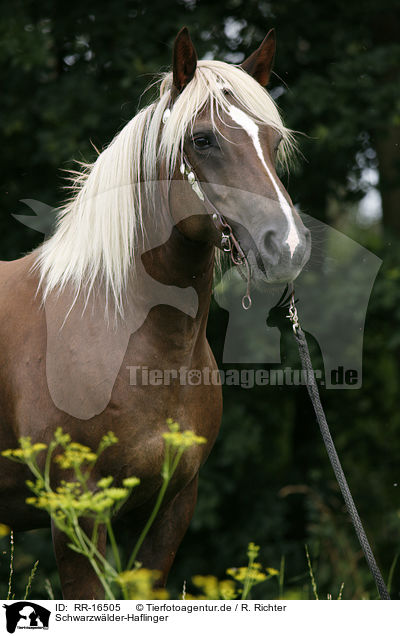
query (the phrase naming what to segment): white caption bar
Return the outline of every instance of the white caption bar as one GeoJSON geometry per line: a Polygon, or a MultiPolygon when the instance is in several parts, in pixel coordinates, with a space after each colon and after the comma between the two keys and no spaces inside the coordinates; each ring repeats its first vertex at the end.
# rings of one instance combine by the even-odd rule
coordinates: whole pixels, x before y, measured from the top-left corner
{"type": "Polygon", "coordinates": [[[307,636],[322,633],[326,636],[349,635],[355,627],[364,636],[375,636],[381,633],[392,633],[393,626],[398,624],[399,601],[386,602],[370,601],[174,601],[130,601],[2,601],[0,609],[0,634],[12,633],[26,636],[34,630],[38,636],[42,633],[51,634],[97,634],[150,634],[203,636],[207,634],[227,633],[242,634],[250,633],[307,636]]]}

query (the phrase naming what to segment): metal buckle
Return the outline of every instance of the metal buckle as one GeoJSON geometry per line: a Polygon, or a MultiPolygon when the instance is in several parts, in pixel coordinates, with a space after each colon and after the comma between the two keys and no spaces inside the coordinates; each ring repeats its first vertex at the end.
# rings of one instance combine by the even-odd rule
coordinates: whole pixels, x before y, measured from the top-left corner
{"type": "Polygon", "coordinates": [[[231,252],[231,243],[230,236],[231,235],[222,233],[221,244],[221,249],[225,252],[231,252]]]}

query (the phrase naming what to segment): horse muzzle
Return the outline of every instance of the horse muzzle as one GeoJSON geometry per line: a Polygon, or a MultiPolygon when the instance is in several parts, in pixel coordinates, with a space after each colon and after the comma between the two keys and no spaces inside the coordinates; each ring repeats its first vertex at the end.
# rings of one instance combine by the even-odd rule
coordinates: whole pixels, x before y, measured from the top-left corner
{"type": "Polygon", "coordinates": [[[286,283],[294,281],[300,273],[309,259],[311,251],[311,236],[310,231],[301,224],[301,226],[296,223],[297,229],[298,242],[294,248],[283,239],[281,233],[271,228],[266,230],[256,242],[256,253],[248,252],[248,257],[250,262],[252,273],[252,277],[255,281],[271,283],[286,283]]]}

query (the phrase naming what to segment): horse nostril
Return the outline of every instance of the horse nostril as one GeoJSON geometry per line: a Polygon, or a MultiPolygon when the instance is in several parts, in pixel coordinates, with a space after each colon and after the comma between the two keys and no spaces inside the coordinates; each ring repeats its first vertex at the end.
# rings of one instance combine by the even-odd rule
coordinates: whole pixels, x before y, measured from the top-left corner
{"type": "Polygon", "coordinates": [[[263,243],[264,253],[263,255],[269,263],[273,265],[277,263],[279,259],[280,254],[280,250],[279,243],[277,238],[276,231],[271,229],[265,233],[263,243]]]}

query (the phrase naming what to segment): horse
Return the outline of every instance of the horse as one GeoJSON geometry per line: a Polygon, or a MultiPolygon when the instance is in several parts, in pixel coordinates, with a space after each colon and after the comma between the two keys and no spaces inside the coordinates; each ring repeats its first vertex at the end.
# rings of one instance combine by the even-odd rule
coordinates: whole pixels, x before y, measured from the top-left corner
{"type": "MultiPolygon", "coordinates": [[[[222,415],[222,395],[220,383],[181,382],[177,369],[218,369],[206,335],[215,264],[223,250],[229,253],[235,266],[244,270],[258,286],[295,280],[310,256],[310,236],[276,173],[276,161],[285,161],[293,147],[293,134],[283,123],[275,103],[266,90],[275,54],[275,33],[271,29],[259,47],[239,66],[219,61],[199,60],[186,26],[174,39],[172,69],[160,79],[158,97],[129,121],[91,165],[84,165],[73,177],[71,197],[59,209],[55,231],[36,250],[18,260],[0,263],[0,450],[17,447],[20,436],[30,436],[33,442],[49,443],[59,426],[76,441],[95,449],[102,436],[111,429],[120,441],[101,456],[91,475],[91,488],[104,476],[113,475],[117,484],[132,474],[140,478],[140,485],[119,513],[134,542],[152,510],[160,485],[167,417],[208,440],[204,443],[186,451],[169,486],[159,513],[137,557],[144,567],[160,571],[160,584],[164,583],[195,509],[199,471],[216,440],[222,415]],[[167,382],[145,382],[142,369],[169,374],[167,382]]],[[[48,514],[26,504],[28,469],[1,457],[0,521],[17,531],[49,526],[48,514]]],[[[52,539],[64,599],[102,598],[104,592],[88,561],[68,547],[68,538],[52,523],[52,539]]],[[[106,530],[102,526],[98,534],[98,551],[105,553],[106,530]]],[[[56,466],[52,478],[55,485],[66,475],[56,466]]],[[[245,307],[251,303],[247,293],[245,307]]]]}

